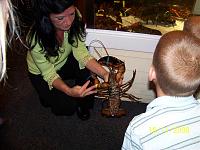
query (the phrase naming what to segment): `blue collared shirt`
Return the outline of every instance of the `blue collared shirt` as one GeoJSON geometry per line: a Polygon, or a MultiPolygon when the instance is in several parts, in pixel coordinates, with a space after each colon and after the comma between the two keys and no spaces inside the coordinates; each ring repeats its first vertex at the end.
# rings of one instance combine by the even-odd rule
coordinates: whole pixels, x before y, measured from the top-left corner
{"type": "Polygon", "coordinates": [[[186,97],[179,97],[163,96],[155,99],[147,106],[146,112],[135,117],[133,119],[130,123],[126,131],[122,147],[122,150],[173,150],[181,149],[186,150],[200,150],[200,102],[192,96],[186,97]]]}

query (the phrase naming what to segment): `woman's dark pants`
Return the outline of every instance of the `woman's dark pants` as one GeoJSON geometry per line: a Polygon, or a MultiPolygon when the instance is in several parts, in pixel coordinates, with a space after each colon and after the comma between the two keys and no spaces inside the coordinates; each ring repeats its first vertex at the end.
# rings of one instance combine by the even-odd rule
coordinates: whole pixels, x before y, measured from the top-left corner
{"type": "MultiPolygon", "coordinates": [[[[69,96],[62,92],[54,88],[51,90],[49,90],[49,87],[47,83],[43,78],[41,75],[36,75],[29,73],[29,77],[31,81],[33,86],[36,90],[39,96],[40,101],[43,106],[46,107],[50,107],[52,111],[55,115],[73,115],[74,113],[77,109],[77,107],[81,107],[85,109],[89,109],[93,107],[94,97],[94,95],[87,96],[83,98],[76,98],[69,96]]],[[[90,77],[90,71],[86,68],[81,70],[79,69],[79,65],[77,61],[72,54],[70,54],[67,61],[63,67],[57,72],[64,81],[74,81],[75,85],[83,85],[90,77]]],[[[70,85],[68,86],[72,86],[74,85],[70,85]]]]}

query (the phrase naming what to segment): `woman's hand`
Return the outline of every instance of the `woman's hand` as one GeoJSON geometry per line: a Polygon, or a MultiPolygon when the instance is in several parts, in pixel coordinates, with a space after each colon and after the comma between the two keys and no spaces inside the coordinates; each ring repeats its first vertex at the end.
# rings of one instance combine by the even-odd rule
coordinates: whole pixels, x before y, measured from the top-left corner
{"type": "Polygon", "coordinates": [[[77,85],[71,88],[70,93],[69,91],[69,96],[76,97],[84,97],[92,94],[97,93],[96,88],[96,86],[95,85],[88,87],[88,86],[90,82],[91,81],[87,81],[83,86],[79,86],[77,85]]]}
{"type": "Polygon", "coordinates": [[[55,79],[53,83],[53,87],[54,87],[59,90],[70,96],[75,97],[85,97],[85,96],[93,94],[97,92],[96,90],[96,86],[95,85],[93,86],[88,87],[88,86],[90,82],[89,79],[83,86],[79,86],[77,85],[71,88],[72,87],[70,87],[66,84],[64,82],[61,78],[56,78],[58,79],[55,79]]]}
{"type": "Polygon", "coordinates": [[[116,78],[116,82],[120,85],[122,85],[123,84],[124,74],[118,75],[117,73],[116,78]]]}
{"type": "Polygon", "coordinates": [[[91,59],[86,65],[87,68],[94,73],[98,75],[96,76],[98,76],[104,80],[104,82],[108,82],[109,76],[109,72],[101,65],[94,59],[91,59]]]}
{"type": "Polygon", "coordinates": [[[109,72],[106,71],[103,75],[103,78],[104,82],[108,82],[109,80],[109,72]]]}

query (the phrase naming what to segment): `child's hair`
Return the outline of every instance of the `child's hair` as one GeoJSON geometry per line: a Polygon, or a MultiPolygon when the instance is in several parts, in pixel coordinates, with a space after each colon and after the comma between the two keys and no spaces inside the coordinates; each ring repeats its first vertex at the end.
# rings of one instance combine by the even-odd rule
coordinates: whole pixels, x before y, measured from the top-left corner
{"type": "Polygon", "coordinates": [[[193,94],[198,87],[200,82],[200,40],[189,33],[182,31],[172,31],[162,36],[157,45],[153,58],[153,65],[155,68],[157,80],[158,83],[163,92],[167,95],[174,96],[188,96],[193,94]]]}
{"type": "Polygon", "coordinates": [[[14,9],[10,1],[11,0],[1,0],[0,3],[0,80],[2,80],[6,73],[6,50],[7,44],[9,44],[15,32],[17,33],[15,21],[13,11],[14,13],[14,9]],[[7,34],[6,30],[7,28],[7,24],[9,28],[9,34],[7,34]]]}
{"type": "Polygon", "coordinates": [[[192,16],[190,17],[184,22],[183,31],[189,32],[193,34],[195,36],[200,39],[200,16],[192,16]]]}

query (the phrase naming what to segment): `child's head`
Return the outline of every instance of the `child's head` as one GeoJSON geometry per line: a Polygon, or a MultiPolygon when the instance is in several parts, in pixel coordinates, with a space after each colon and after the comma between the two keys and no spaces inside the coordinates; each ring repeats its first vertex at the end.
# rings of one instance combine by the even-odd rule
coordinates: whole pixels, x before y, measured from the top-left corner
{"type": "Polygon", "coordinates": [[[154,81],[158,84],[161,89],[166,95],[175,96],[188,96],[193,94],[199,85],[200,81],[200,40],[189,33],[182,31],[172,31],[162,36],[158,43],[154,53],[153,60],[153,67],[155,71],[155,76],[156,76],[154,81]]]}
{"type": "Polygon", "coordinates": [[[193,17],[189,17],[184,23],[183,31],[185,31],[191,33],[195,36],[200,39],[200,16],[191,16],[193,17]]]}

